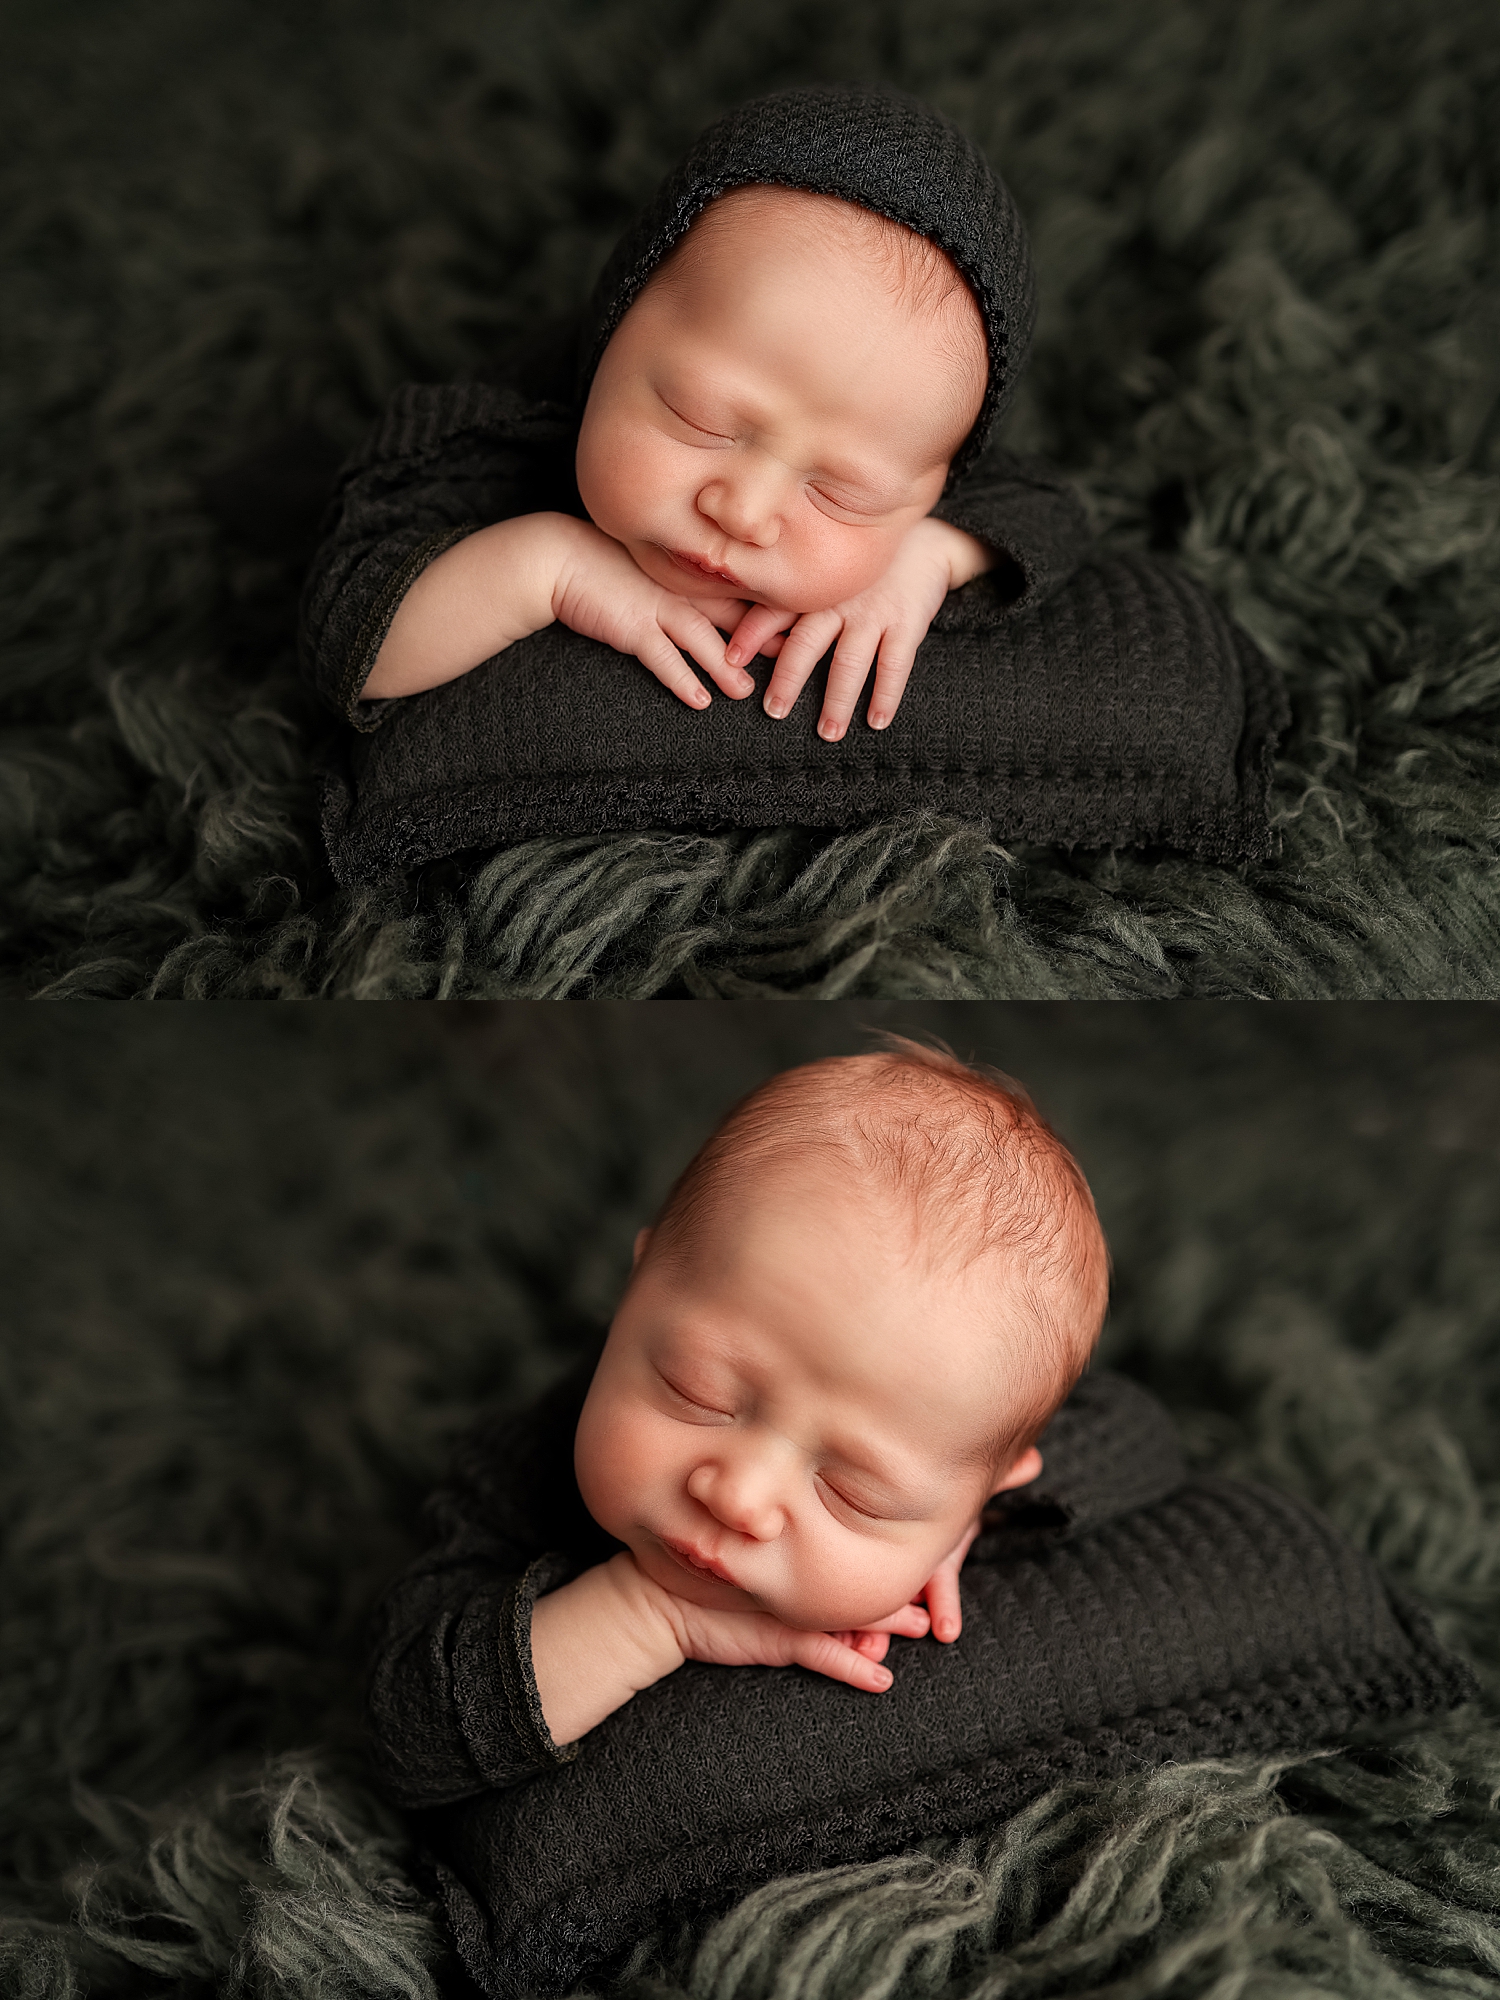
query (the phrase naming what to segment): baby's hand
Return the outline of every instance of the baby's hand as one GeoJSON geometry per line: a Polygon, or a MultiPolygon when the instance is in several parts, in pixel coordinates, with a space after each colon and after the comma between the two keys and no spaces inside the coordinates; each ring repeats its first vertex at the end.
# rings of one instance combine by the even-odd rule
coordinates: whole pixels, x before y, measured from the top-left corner
{"type": "Polygon", "coordinates": [[[821,1632],[788,1627],[768,1613],[712,1611],[660,1590],[659,1605],[685,1658],[716,1664],[784,1666],[795,1664],[864,1691],[883,1692],[892,1684],[892,1675],[882,1664],[892,1631],[905,1636],[922,1636],[927,1628],[927,1614],[917,1605],[906,1606],[871,1628],[859,1631],[821,1632]]]}
{"type": "Polygon", "coordinates": [[[622,546],[590,523],[576,522],[551,598],[553,616],[571,629],[638,658],[669,690],[695,709],[708,705],[711,697],[678,651],[684,649],[725,693],[740,699],[754,690],[754,682],[742,666],[727,663],[724,640],[713,619],[731,629],[748,607],[745,599],[707,590],[687,598],[651,581],[622,546]]]}
{"type": "Polygon", "coordinates": [[[816,664],[836,640],[819,727],[823,739],[836,742],[845,733],[861,690],[879,651],[867,720],[872,728],[886,728],[897,711],[917,650],[948,591],[989,567],[991,555],[976,539],[942,521],[927,516],[907,531],[887,572],[865,592],[829,610],[799,614],[764,605],[751,606],[732,632],[726,659],[738,663],[765,651],[778,659],[764,699],[765,712],[777,719],[787,715],[816,664]]]}

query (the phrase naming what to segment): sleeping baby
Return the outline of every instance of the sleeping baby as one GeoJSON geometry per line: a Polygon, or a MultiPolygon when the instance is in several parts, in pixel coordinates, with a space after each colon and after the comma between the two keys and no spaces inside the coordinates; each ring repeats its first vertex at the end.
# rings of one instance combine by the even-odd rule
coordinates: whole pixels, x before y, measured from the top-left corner
{"type": "Polygon", "coordinates": [[[840,740],[868,682],[870,727],[890,724],[928,628],[948,593],[985,574],[1004,616],[1036,604],[1072,572],[1089,543],[1082,512],[1061,476],[989,445],[1025,361],[1036,304],[1025,231],[1010,195],[973,143],[930,107],[887,87],[818,85],[777,92],[727,113],[703,133],[616,245],[585,310],[539,332],[481,380],[404,388],[341,475],[303,601],[302,662],[324,696],[357,730],[375,729],[391,705],[469,673],[555,621],[614,650],[694,709],[754,692],[748,661],[774,658],[762,705],[773,719],[787,716],[817,663],[831,655],[818,732],[840,740]]]}
{"type": "Polygon", "coordinates": [[[603,353],[582,415],[575,474],[588,521],[560,511],[525,514],[476,531],[438,557],[406,592],[364,686],[365,698],[409,694],[458,676],[554,620],[635,657],[685,703],[704,707],[711,698],[684,653],[728,696],[745,697],[756,685],[742,664],[761,652],[780,656],[763,701],[771,717],[785,717],[818,660],[836,642],[819,731],[827,741],[842,736],[873,663],[872,728],[893,717],[920,642],[945,594],[992,566],[984,543],[929,514],[983,402],[987,363],[983,318],[953,263],[923,236],[837,197],[772,186],[747,186],[721,196],[701,214],[635,298],[603,353]]]}
{"type": "Polygon", "coordinates": [[[892,1635],[952,1642],[960,1633],[958,1573],[991,1496],[1031,1484],[1042,1470],[1036,1441],[1086,1365],[1100,1331],[1108,1288],[1108,1257],[1086,1182],[1065,1148],[1010,1081],[895,1036],[876,1054],[818,1061],[773,1077],[732,1111],[683,1174],[636,1248],[633,1272],[590,1377],[564,1383],[532,1413],[476,1428],[459,1453],[455,1480],[431,1503],[439,1540],[384,1603],[370,1692],[377,1753],[388,1790],[404,1805],[429,1806],[521,1782],[572,1756],[587,1731],[687,1661],[802,1668],[874,1694],[892,1685],[885,1659],[892,1635]]]}

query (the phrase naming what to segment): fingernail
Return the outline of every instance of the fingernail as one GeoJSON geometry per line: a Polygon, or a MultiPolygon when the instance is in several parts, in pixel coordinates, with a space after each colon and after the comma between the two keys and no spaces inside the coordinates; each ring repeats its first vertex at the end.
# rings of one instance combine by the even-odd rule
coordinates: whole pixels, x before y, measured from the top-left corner
{"type": "Polygon", "coordinates": [[[744,655],[739,645],[730,645],[726,651],[726,661],[732,665],[739,665],[744,655]]]}
{"type": "Polygon", "coordinates": [[[829,722],[820,722],[819,727],[819,735],[823,740],[831,742],[839,740],[842,734],[842,730],[839,725],[829,722]]]}
{"type": "Polygon", "coordinates": [[[884,714],[871,714],[868,719],[870,728],[878,730],[884,729],[888,725],[890,718],[884,714]]]}
{"type": "Polygon", "coordinates": [[[772,719],[783,719],[788,712],[784,703],[778,699],[766,701],[765,711],[772,719]]]}
{"type": "Polygon", "coordinates": [[[690,698],[694,706],[701,709],[709,704],[710,697],[706,690],[700,687],[692,694],[690,698]]]}
{"type": "Polygon", "coordinates": [[[743,694],[747,694],[753,691],[755,685],[753,677],[746,673],[740,675],[735,684],[743,694]]]}
{"type": "Polygon", "coordinates": [[[936,1627],[937,1635],[941,1640],[950,1641],[957,1637],[959,1627],[951,1620],[944,1620],[936,1627]]]}
{"type": "Polygon", "coordinates": [[[882,1668],[875,1668],[872,1678],[879,1689],[887,1689],[892,1685],[893,1677],[889,1670],[882,1668]]]}

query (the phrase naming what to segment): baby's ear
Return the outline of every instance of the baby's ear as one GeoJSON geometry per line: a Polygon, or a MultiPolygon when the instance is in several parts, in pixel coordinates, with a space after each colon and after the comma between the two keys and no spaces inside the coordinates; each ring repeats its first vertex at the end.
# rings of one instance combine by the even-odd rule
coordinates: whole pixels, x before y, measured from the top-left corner
{"type": "Polygon", "coordinates": [[[997,1492],[1005,1492],[1031,1483],[1040,1477],[1043,1467],[1042,1457],[1037,1447],[1032,1446],[1018,1456],[993,1490],[997,1492]]]}
{"type": "Polygon", "coordinates": [[[634,1241],[632,1264],[632,1272],[637,1268],[650,1242],[652,1231],[650,1227],[644,1227],[637,1232],[634,1241]]]}

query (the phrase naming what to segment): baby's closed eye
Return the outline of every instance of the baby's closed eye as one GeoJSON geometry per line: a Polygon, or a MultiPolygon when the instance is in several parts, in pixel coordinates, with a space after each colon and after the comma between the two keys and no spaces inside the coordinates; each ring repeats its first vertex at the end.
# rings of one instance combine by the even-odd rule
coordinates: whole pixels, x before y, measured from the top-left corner
{"type": "Polygon", "coordinates": [[[734,443],[732,438],[693,421],[667,405],[670,414],[681,424],[698,435],[712,440],[718,443],[734,443]]]}
{"type": "Polygon", "coordinates": [[[871,521],[883,518],[890,510],[876,505],[855,503],[826,492],[819,488],[812,489],[821,499],[838,508],[841,513],[848,515],[857,520],[862,519],[871,521]]]}
{"type": "Polygon", "coordinates": [[[821,1492],[838,1504],[836,1509],[868,1519],[880,1519],[885,1517],[885,1509],[871,1500],[869,1496],[855,1497],[833,1481],[825,1474],[819,1474],[818,1481],[821,1492]]]}
{"type": "Polygon", "coordinates": [[[733,1422],[733,1413],[692,1395],[686,1389],[658,1370],[658,1377],[677,1411],[692,1421],[724,1423],[733,1422]]]}

